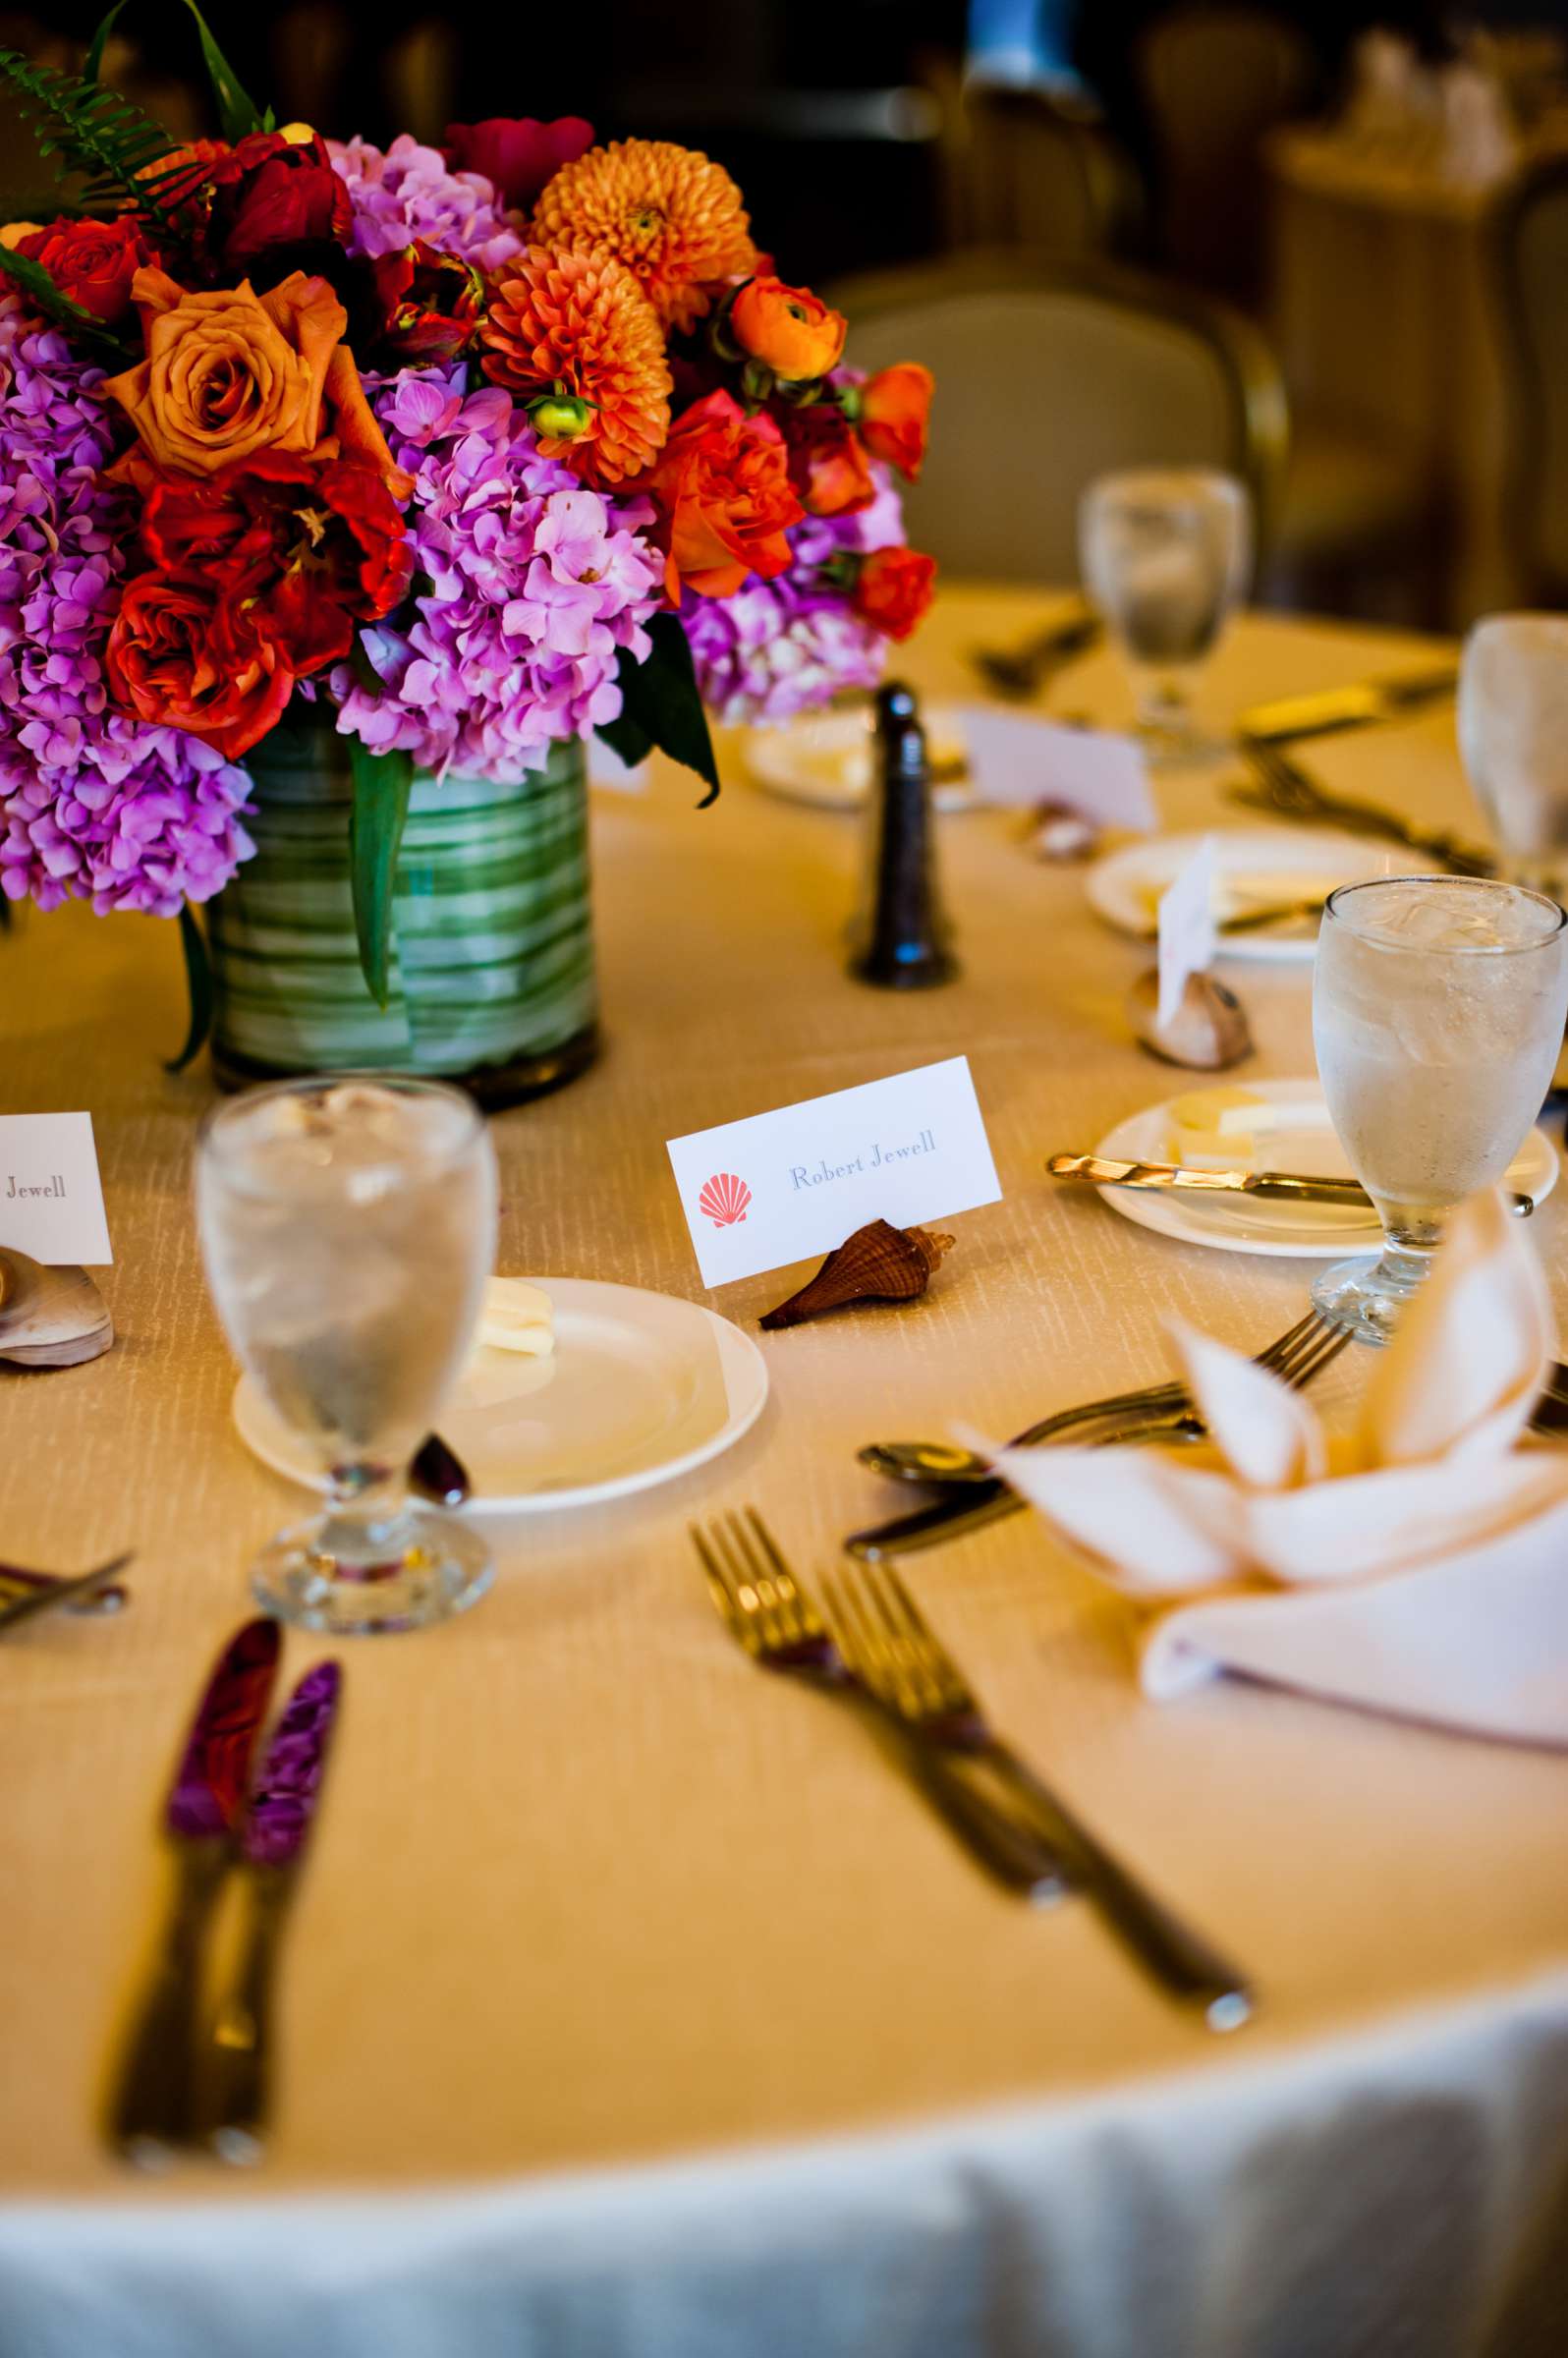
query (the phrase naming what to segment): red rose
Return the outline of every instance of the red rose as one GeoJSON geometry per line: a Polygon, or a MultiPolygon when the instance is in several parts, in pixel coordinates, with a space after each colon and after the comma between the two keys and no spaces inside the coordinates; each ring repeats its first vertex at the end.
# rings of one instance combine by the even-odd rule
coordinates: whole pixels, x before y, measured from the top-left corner
{"type": "Polygon", "coordinates": [[[936,560],[901,545],[875,551],[865,558],[858,575],[853,597],[854,611],[879,631],[894,640],[908,639],[931,603],[936,560]]]}
{"type": "Polygon", "coordinates": [[[505,206],[526,211],[560,167],[577,160],[594,143],[593,128],[583,118],[567,116],[546,122],[532,118],[489,118],[474,124],[447,125],[445,158],[454,170],[477,172],[493,183],[505,206]]]}
{"type": "Polygon", "coordinates": [[[206,477],[159,477],[149,491],[141,524],[142,542],[154,565],[173,575],[197,577],[252,615],[298,676],[348,653],[355,621],[383,617],[405,595],[413,571],[404,518],[372,467],[352,459],[316,461],[307,455],[267,450],[206,477]]]}
{"type": "Polygon", "coordinates": [[[897,364],[876,373],[860,388],[857,414],[861,437],[872,455],[899,470],[912,482],[918,481],[925,451],[928,416],[934,385],[932,373],[920,364],[897,364]]]}
{"type": "Polygon", "coordinates": [[[352,206],[348,187],[333,169],[324,140],[312,132],[307,140],[263,132],[251,134],[206,168],[212,195],[207,235],[212,257],[238,275],[247,274],[262,256],[276,251],[345,242],[352,226],[352,206]]]}
{"type": "Polygon", "coordinates": [[[869,505],[875,495],[875,486],[863,452],[843,413],[834,402],[818,402],[784,413],[783,426],[788,447],[790,479],[809,513],[824,518],[850,515],[869,505]]]}
{"type": "Polygon", "coordinates": [[[472,342],[483,312],[485,290],[482,275],[470,263],[420,241],[409,248],[378,257],[371,266],[375,300],[384,319],[377,339],[382,348],[404,360],[451,360],[472,342]]]}
{"type": "Polygon", "coordinates": [[[678,603],[683,587],[712,597],[732,596],[751,573],[768,579],[784,571],[792,560],[786,533],[805,513],[790,483],[786,449],[780,427],[764,412],[749,418],[730,394],[719,389],[691,407],[676,421],[653,468],[635,484],[653,498],[663,514],[655,534],[666,551],[666,590],[672,603],[678,603]]]}
{"type": "Polygon", "coordinates": [[[64,295],[104,322],[117,325],[130,311],[132,282],[138,269],[152,258],[143,234],[136,219],[124,216],[112,222],[61,219],[20,241],[17,251],[44,268],[64,295]]]}
{"type": "Polygon", "coordinates": [[[115,700],[146,723],[180,729],[204,741],[229,759],[237,759],[274,727],[293,690],[294,676],[278,647],[240,603],[200,579],[174,580],[148,572],[128,585],[107,643],[104,661],[115,700]]]}

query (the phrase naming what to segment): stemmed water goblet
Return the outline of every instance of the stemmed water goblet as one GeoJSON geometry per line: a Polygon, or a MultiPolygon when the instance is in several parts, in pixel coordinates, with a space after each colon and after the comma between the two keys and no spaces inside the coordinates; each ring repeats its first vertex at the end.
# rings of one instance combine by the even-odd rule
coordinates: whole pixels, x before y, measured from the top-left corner
{"type": "Polygon", "coordinates": [[[493,1151],[482,1117],[470,1097],[442,1084],[387,1074],[280,1084],[231,1099],[206,1118],[197,1146],[197,1215],[209,1286],[236,1353],[283,1424],[309,1451],[327,1483],[326,1511],[271,1541],[252,1569],[252,1590],[280,1619],[337,1634],[423,1626],[475,1602],[492,1577],[489,1550],[470,1524],[408,1499],[405,1471],[468,1356],[496,1244],[496,1177],[493,1151]]]}
{"type": "Polygon", "coordinates": [[[1372,879],[1342,886],[1327,899],[1316,955],[1313,1018],[1317,1065],[1330,1119],[1356,1175],[1372,1199],[1385,1231],[1381,1257],[1334,1264],[1312,1288],[1316,1307],[1367,1343],[1386,1342],[1406,1302],[1427,1273],[1447,1214],[1466,1197],[1500,1180],[1528,1135],[1549,1087],[1568,1010],[1568,917],[1545,895],[1503,881],[1442,875],[1372,879]]]}
{"type": "Polygon", "coordinates": [[[1086,587],[1124,654],[1134,684],[1138,720],[1152,759],[1167,764],[1208,758],[1216,749],[1205,743],[1195,725],[1192,706],[1195,684],[1250,576],[1253,550],[1252,501],[1243,482],[1215,470],[1148,469],[1109,474],[1089,484],[1080,506],[1080,559],[1086,587]]]}
{"type": "Polygon", "coordinates": [[[1458,733],[1464,765],[1512,877],[1561,898],[1568,879],[1568,615],[1523,612],[1486,616],[1471,631],[1463,653],[1458,702],[1458,733]]]}

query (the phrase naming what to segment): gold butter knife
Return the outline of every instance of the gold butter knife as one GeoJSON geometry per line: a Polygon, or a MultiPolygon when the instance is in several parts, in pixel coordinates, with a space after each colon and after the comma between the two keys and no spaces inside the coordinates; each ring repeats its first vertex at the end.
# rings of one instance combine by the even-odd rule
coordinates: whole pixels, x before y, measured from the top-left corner
{"type": "Polygon", "coordinates": [[[1242,736],[1265,742],[1284,742],[1396,718],[1455,693],[1458,677],[1456,665],[1446,662],[1416,673],[1381,680],[1361,682],[1257,705],[1242,715],[1238,725],[1242,736]]]}
{"type": "MultiPolygon", "coordinates": [[[[1372,1198],[1356,1179],[1262,1170],[1204,1169],[1159,1162],[1112,1159],[1091,1154],[1055,1154],[1045,1165],[1052,1177],[1081,1180],[1098,1186],[1190,1191],[1325,1203],[1357,1207],[1372,1207],[1372,1198]]],[[[1509,1207],[1520,1216],[1527,1216],[1536,1208],[1533,1196],[1515,1191],[1508,1196],[1509,1207]]]]}

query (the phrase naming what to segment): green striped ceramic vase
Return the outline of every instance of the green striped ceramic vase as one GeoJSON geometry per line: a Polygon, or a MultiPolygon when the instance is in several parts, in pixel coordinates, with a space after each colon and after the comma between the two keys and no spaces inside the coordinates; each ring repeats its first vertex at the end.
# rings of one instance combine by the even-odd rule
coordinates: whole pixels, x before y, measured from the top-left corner
{"type": "Polygon", "coordinates": [[[373,1068],[457,1078],[488,1106],[514,1102],[569,1080],[591,1060],[596,1045],[596,988],[590,913],[586,762],[580,742],[552,748],[545,767],[509,787],[454,777],[415,779],[397,871],[390,997],[384,1010],[373,1001],[360,969],[348,860],[352,779],[346,742],[327,727],[279,725],[248,758],[255,807],[247,823],[257,850],[207,910],[214,987],[213,1068],[225,1088],[301,1072],[373,1068]]]}

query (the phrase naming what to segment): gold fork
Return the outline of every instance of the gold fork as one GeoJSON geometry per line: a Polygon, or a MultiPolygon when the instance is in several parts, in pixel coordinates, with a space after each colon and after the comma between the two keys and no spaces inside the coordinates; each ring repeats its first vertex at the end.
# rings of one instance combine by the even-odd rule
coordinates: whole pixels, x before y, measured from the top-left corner
{"type": "Polygon", "coordinates": [[[1246,2022],[1254,2008],[1247,1978],[1133,1877],[1032,1768],[991,1733],[973,1689],[891,1567],[845,1564],[836,1580],[824,1575],[822,1586],[831,1626],[844,1660],[868,1689],[910,1728],[940,1740],[961,1729],[965,1743],[984,1749],[995,1764],[1005,1763],[1012,1791],[1021,1796],[1066,1868],[1070,1879],[1171,1995],[1199,2006],[1209,2029],[1226,2032],[1246,2022]]]}
{"type": "Polygon", "coordinates": [[[721,1620],[746,1653],[761,1665],[870,1708],[896,1738],[924,1794],[980,1864],[1002,1883],[1036,1900],[1058,1897],[1066,1885],[1061,1863],[1031,1811],[1026,1816],[995,1769],[986,1745],[970,1742],[968,1731],[958,1726],[919,1725],[854,1677],[813,1600],[794,1576],[758,1514],[751,1508],[712,1519],[705,1529],[694,1522],[691,1535],[721,1620]]]}

